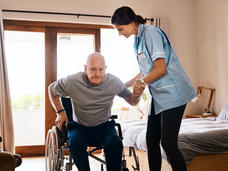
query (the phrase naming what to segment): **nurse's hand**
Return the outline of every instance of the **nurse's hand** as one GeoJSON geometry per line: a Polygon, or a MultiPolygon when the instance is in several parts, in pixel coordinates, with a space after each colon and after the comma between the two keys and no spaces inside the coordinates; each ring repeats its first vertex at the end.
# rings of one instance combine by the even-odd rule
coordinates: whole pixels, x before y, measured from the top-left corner
{"type": "Polygon", "coordinates": [[[143,92],[146,87],[146,84],[144,83],[139,79],[137,80],[136,80],[134,85],[133,88],[133,93],[137,95],[137,96],[141,96],[143,92]]]}

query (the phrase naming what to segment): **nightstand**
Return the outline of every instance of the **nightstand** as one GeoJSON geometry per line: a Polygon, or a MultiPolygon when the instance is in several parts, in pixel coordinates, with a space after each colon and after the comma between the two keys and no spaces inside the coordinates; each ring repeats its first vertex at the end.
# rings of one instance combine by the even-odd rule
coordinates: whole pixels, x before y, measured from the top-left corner
{"type": "Polygon", "coordinates": [[[211,113],[207,113],[209,114],[196,114],[186,115],[183,117],[184,119],[187,118],[202,118],[211,117],[215,117],[218,115],[211,113]]]}

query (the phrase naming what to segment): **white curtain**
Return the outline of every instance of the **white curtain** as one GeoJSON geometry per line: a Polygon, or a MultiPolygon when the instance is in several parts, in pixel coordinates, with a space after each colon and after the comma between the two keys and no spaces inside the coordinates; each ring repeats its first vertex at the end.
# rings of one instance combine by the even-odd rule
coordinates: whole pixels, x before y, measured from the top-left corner
{"type": "Polygon", "coordinates": [[[0,145],[0,149],[6,151],[13,153],[14,153],[14,134],[13,125],[12,112],[10,95],[9,86],[8,75],[7,71],[6,58],[4,50],[4,44],[3,29],[3,25],[2,10],[0,10],[0,136],[2,136],[3,140],[0,145]]]}

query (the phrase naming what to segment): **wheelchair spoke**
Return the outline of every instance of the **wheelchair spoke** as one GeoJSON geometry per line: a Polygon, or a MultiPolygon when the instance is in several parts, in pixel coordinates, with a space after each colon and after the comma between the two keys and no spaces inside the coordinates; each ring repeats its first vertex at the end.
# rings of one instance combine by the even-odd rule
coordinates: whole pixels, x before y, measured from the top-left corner
{"type": "Polygon", "coordinates": [[[72,159],[69,155],[69,160],[68,157],[65,157],[64,151],[69,149],[66,144],[62,145],[61,144],[60,136],[61,132],[59,130],[58,131],[56,126],[53,126],[52,129],[49,130],[47,135],[45,147],[45,159],[46,171],[68,171],[72,170],[72,164],[73,166],[72,159]]]}
{"type": "Polygon", "coordinates": [[[53,126],[52,130],[53,140],[52,138],[53,145],[52,143],[53,147],[52,149],[53,157],[53,166],[55,171],[60,171],[61,165],[61,159],[58,157],[62,157],[59,155],[59,149],[58,140],[58,136],[57,127],[55,126],[53,126]]]}
{"type": "Polygon", "coordinates": [[[45,159],[46,167],[46,171],[60,171],[60,166],[58,160],[58,138],[57,133],[53,130],[55,129],[52,129],[48,131],[46,142],[45,151],[45,159]]]}
{"type": "Polygon", "coordinates": [[[51,141],[52,137],[52,130],[49,130],[47,135],[45,147],[45,157],[46,171],[54,171],[52,165],[52,149],[51,151],[52,143],[52,139],[51,141]]]}

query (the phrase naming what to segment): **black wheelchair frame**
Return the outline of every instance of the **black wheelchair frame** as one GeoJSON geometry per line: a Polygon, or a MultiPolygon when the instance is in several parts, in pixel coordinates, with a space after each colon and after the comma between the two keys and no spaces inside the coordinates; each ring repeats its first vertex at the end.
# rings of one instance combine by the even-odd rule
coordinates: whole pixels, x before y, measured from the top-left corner
{"type": "MultiPolygon", "coordinates": [[[[49,129],[47,134],[45,148],[45,161],[46,171],[71,171],[74,163],[68,149],[67,132],[67,130],[64,124],[61,132],[56,125],[51,128],[53,129],[49,129]]],[[[73,110],[71,100],[70,98],[66,98],[62,97],[61,100],[62,104],[67,115],[69,121],[73,121],[73,110]]],[[[99,157],[93,153],[97,151],[98,150],[103,149],[102,146],[97,146],[88,151],[88,155],[96,160],[101,163],[101,171],[104,171],[104,166],[106,163],[104,159],[99,157]]],[[[129,147],[129,156],[133,156],[135,161],[135,166],[132,165],[133,170],[136,171],[140,171],[139,160],[137,155],[136,154],[134,147],[129,147]]],[[[127,163],[125,159],[125,155],[123,151],[121,167],[121,171],[130,171],[127,167],[127,163]]],[[[115,122],[115,126],[117,127],[118,133],[119,136],[121,140],[123,139],[122,134],[121,126],[120,124],[115,122]]],[[[113,120],[117,119],[117,115],[113,115],[109,118],[113,120]]]]}

